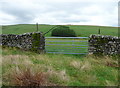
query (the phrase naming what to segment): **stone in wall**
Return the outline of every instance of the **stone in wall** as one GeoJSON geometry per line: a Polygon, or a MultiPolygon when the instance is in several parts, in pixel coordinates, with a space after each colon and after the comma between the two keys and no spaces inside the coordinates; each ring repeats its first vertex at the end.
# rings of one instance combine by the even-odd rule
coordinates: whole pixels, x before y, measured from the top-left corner
{"type": "Polygon", "coordinates": [[[118,37],[109,36],[97,35],[91,35],[89,38],[89,54],[93,54],[102,55],[100,54],[105,55],[120,55],[120,38],[118,37]]]}
{"type": "Polygon", "coordinates": [[[15,47],[25,50],[29,50],[39,53],[44,53],[45,51],[45,40],[44,35],[40,32],[35,32],[31,33],[27,33],[19,35],[9,34],[1,34],[0,36],[0,40],[1,38],[2,42],[0,42],[0,45],[5,46],[11,47],[15,47]]]}

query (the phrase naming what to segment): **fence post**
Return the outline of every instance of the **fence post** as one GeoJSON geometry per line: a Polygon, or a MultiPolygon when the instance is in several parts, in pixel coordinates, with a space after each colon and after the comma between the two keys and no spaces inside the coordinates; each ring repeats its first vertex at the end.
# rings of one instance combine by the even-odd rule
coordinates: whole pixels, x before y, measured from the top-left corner
{"type": "Polygon", "coordinates": [[[38,23],[36,23],[37,30],[35,31],[38,32],[38,23]]]}
{"type": "Polygon", "coordinates": [[[99,27],[98,34],[102,33],[101,32],[100,29],[99,27]]]}

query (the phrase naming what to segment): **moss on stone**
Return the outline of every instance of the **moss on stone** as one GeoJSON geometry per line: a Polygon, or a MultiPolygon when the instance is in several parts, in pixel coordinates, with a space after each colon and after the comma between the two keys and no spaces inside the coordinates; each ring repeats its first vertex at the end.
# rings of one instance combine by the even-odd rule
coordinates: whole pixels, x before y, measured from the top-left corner
{"type": "Polygon", "coordinates": [[[31,50],[34,52],[40,53],[39,52],[40,40],[40,34],[36,33],[32,34],[33,41],[32,42],[32,46],[31,50]]]}

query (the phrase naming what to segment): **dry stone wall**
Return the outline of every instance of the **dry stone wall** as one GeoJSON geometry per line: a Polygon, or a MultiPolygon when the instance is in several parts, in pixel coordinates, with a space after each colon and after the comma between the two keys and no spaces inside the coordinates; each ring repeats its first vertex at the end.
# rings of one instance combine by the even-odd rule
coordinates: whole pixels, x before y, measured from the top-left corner
{"type": "Polygon", "coordinates": [[[120,38],[118,37],[109,36],[95,35],[91,35],[89,38],[89,54],[93,54],[102,55],[100,54],[105,55],[120,55],[120,38]]]}
{"type": "Polygon", "coordinates": [[[2,34],[1,33],[0,38],[2,41],[1,40],[0,45],[4,46],[15,47],[25,50],[29,50],[39,53],[44,53],[45,51],[45,40],[44,35],[40,32],[36,32],[32,33],[27,33],[19,35],[9,34],[2,34]]]}

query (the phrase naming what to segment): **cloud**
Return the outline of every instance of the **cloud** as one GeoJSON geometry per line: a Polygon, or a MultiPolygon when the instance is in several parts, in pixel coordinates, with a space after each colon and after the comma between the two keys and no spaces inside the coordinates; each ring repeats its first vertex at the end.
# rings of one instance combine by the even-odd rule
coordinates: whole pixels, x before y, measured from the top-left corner
{"type": "Polygon", "coordinates": [[[6,24],[7,22],[10,23],[12,22],[13,24],[15,20],[15,17],[13,16],[0,11],[0,21],[2,24],[6,24]]]}
{"type": "Polygon", "coordinates": [[[27,23],[25,24],[31,23],[35,23],[37,22],[41,24],[66,24],[91,25],[98,25],[113,26],[117,26],[118,12],[118,0],[103,0],[105,1],[97,0],[1,0],[0,3],[0,24],[20,24],[27,23]]]}

